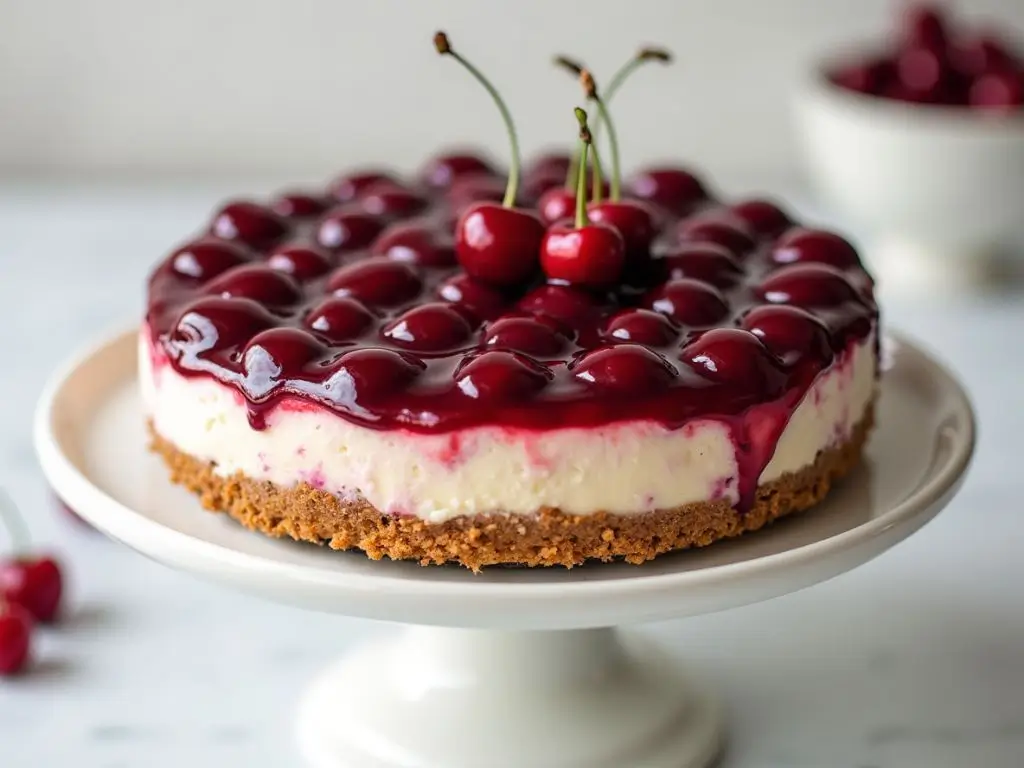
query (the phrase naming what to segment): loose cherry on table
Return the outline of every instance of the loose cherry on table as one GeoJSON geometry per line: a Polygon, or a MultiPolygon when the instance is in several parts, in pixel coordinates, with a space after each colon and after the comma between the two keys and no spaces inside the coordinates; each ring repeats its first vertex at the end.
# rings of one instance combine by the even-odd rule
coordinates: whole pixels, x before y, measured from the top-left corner
{"type": "Polygon", "coordinates": [[[544,233],[543,224],[535,212],[513,208],[518,192],[521,160],[515,127],[506,105],[491,83],[453,48],[444,32],[438,32],[433,41],[439,54],[453,57],[487,90],[500,112],[508,134],[512,158],[505,195],[502,203],[483,202],[472,205],[463,213],[456,226],[456,255],[465,272],[475,279],[499,286],[515,286],[527,281],[536,273],[538,252],[544,233]]]}
{"type": "Polygon", "coordinates": [[[18,604],[0,602],[0,676],[11,676],[22,672],[30,661],[32,641],[33,616],[18,604]]]}
{"type": "MultiPolygon", "coordinates": [[[[576,218],[572,224],[556,224],[547,231],[541,245],[541,266],[548,279],[575,285],[597,288],[613,286],[622,273],[626,258],[625,243],[619,231],[607,224],[591,223],[588,217],[586,199],[586,173],[580,173],[576,193],[576,218]]],[[[577,107],[576,115],[580,125],[581,155],[581,168],[586,168],[591,137],[587,124],[587,113],[577,107]]]]}
{"type": "Polygon", "coordinates": [[[51,622],[56,619],[60,609],[63,587],[63,578],[60,566],[53,557],[30,554],[27,529],[17,509],[5,493],[0,493],[0,517],[11,541],[14,553],[0,561],[0,601],[21,607],[40,622],[51,622]]]}

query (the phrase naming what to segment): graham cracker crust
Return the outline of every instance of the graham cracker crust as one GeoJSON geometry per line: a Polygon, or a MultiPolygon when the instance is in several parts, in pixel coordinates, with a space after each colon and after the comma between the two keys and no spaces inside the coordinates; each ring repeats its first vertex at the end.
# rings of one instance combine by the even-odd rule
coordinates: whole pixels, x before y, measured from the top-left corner
{"type": "Polygon", "coordinates": [[[850,472],[861,460],[862,450],[873,423],[872,406],[844,445],[819,453],[813,465],[759,487],[752,508],[740,514],[726,501],[701,502],[637,515],[598,513],[587,515],[570,515],[548,507],[531,516],[498,514],[457,518],[441,523],[428,523],[413,517],[397,517],[384,514],[365,501],[349,502],[304,483],[287,489],[243,476],[221,477],[214,473],[212,465],[181,452],[150,428],[152,450],[160,454],[170,469],[171,480],[198,494],[205,509],[224,512],[248,528],[270,536],[322,544],[338,550],[361,549],[372,559],[417,560],[423,565],[458,563],[474,571],[490,565],[556,566],[572,567],[590,560],[621,560],[638,565],[666,552],[703,546],[761,528],[780,517],[812,507],[826,497],[833,482],[850,472]]]}

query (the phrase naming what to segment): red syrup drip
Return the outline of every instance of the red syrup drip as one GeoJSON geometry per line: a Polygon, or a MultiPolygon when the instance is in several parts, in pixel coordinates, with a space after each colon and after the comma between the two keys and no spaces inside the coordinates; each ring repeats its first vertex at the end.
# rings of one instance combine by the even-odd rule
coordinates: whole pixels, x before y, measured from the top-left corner
{"type": "MultiPolygon", "coordinates": [[[[234,228],[248,237],[230,243],[207,234],[175,251],[156,267],[149,280],[147,321],[156,351],[182,376],[213,378],[237,390],[246,402],[252,429],[265,430],[272,412],[282,404],[326,410],[363,427],[435,434],[482,426],[533,431],[647,420],[675,430],[693,419],[718,419],[729,425],[738,452],[740,508],[747,507],[784,427],[816,376],[853,343],[868,337],[878,322],[871,280],[842,239],[797,227],[785,213],[759,200],[729,208],[708,196],[702,183],[686,171],[653,169],[636,176],[635,191],[656,212],[657,232],[647,252],[629,252],[624,283],[606,290],[545,284],[537,273],[512,286],[487,285],[471,279],[444,253],[452,241],[455,217],[439,171],[430,187],[388,179],[389,199],[427,202],[386,212],[390,225],[369,229],[348,249],[318,244],[326,220],[362,224],[361,198],[375,194],[375,183],[347,185],[345,210],[283,218],[247,203],[234,228]],[[714,348],[719,372],[692,359],[708,329],[744,329],[714,348]]],[[[449,169],[454,177],[474,164],[462,158],[449,169]]]]}

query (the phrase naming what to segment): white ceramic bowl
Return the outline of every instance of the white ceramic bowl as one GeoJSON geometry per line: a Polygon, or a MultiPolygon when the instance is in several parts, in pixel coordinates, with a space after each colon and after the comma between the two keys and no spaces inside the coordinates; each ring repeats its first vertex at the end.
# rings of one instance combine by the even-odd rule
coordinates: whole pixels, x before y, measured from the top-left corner
{"type": "Polygon", "coordinates": [[[794,98],[796,124],[811,181],[835,211],[869,238],[868,261],[883,277],[924,286],[939,280],[952,287],[967,280],[990,280],[997,262],[1021,242],[1024,231],[1024,115],[994,115],[958,107],[913,105],[855,93],[832,84],[820,70],[804,78],[794,98]]]}

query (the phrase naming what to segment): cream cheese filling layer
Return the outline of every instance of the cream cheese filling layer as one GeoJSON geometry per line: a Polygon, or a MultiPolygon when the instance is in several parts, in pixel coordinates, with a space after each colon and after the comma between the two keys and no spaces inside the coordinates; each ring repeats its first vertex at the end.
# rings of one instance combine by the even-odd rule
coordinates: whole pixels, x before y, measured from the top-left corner
{"type": "MultiPolygon", "coordinates": [[[[719,498],[737,501],[738,471],[736,448],[729,425],[713,419],[694,420],[675,430],[650,422],[623,422],[596,428],[566,428],[541,432],[481,426],[446,434],[423,434],[400,430],[375,431],[302,403],[282,403],[267,416],[267,429],[252,430],[241,394],[207,377],[184,377],[174,369],[144,327],[140,335],[140,384],[146,409],[157,433],[184,453],[215,464],[217,473],[226,477],[238,473],[286,487],[304,482],[347,499],[363,498],[382,512],[415,516],[429,522],[496,511],[528,515],[548,506],[576,515],[602,511],[621,514],[640,513],[719,498]]],[[[811,465],[820,451],[847,440],[874,398],[876,362],[873,337],[852,345],[818,376],[791,417],[758,483],[766,483],[811,465]]]]}

